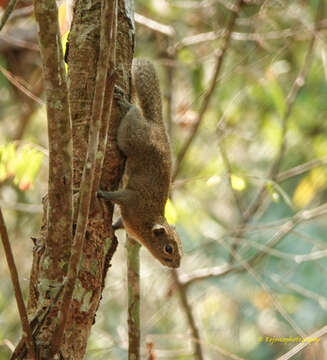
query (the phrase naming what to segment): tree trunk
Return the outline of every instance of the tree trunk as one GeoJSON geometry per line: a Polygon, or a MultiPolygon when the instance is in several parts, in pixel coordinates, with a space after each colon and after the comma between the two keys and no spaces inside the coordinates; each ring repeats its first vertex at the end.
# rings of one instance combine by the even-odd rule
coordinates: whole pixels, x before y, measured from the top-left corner
{"type": "MultiPolygon", "coordinates": [[[[74,210],[73,229],[75,229],[81,179],[87,150],[89,130],[99,51],[101,0],[75,0],[73,20],[69,36],[68,77],[68,94],[71,119],[73,152],[72,156],[73,172],[73,206],[74,210]]],[[[60,354],[62,359],[83,359],[91,327],[94,323],[110,261],[118,245],[111,228],[113,207],[102,206],[100,202],[95,202],[96,206],[91,208],[78,275],[63,339],[60,348],[60,354]]],[[[57,219],[51,210],[49,200],[45,196],[43,221],[40,236],[35,242],[30,280],[30,290],[28,302],[28,310],[36,348],[40,359],[52,359],[50,342],[58,321],[64,279],[67,272],[71,242],[48,242],[49,224],[56,223],[57,219]],[[57,264],[57,272],[51,264],[57,264]]],[[[115,83],[128,94],[130,90],[130,70],[134,47],[134,23],[131,19],[132,1],[118,0],[116,57],[116,69],[109,69],[109,72],[116,71],[115,83]]],[[[123,168],[123,160],[117,148],[115,140],[119,122],[118,114],[113,103],[109,125],[107,146],[105,151],[101,183],[100,187],[105,190],[115,190],[118,186],[123,168]]],[[[27,355],[22,341],[16,348],[13,358],[25,359],[27,355]]],[[[108,104],[105,98],[104,111],[108,111],[108,104]]],[[[43,61],[44,72],[46,65],[43,61]]],[[[113,76],[108,76],[109,81],[113,76]]]]}

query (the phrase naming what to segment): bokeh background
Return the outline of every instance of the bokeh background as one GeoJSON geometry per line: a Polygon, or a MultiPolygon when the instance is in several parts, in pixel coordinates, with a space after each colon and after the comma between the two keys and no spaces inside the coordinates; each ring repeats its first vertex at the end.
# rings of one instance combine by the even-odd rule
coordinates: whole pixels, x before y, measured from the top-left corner
{"type": "MultiPolygon", "coordinates": [[[[169,359],[185,360],[201,358],[194,353],[193,331],[198,331],[200,348],[203,359],[276,359],[299,343],[298,336],[314,340],[313,333],[327,324],[327,260],[323,251],[327,249],[327,168],[327,12],[325,0],[246,0],[239,10],[235,0],[173,0],[169,1],[137,0],[136,5],[136,56],[151,58],[159,72],[163,96],[164,113],[178,171],[173,183],[171,199],[167,207],[167,217],[175,224],[183,242],[184,258],[176,276],[141,249],[141,284],[142,358],[169,359]],[[179,155],[198,123],[200,110],[209,98],[209,104],[181,162],[179,155]],[[219,58],[223,61],[212,91],[210,87],[219,58]],[[260,193],[257,209],[250,207],[260,193]],[[232,31],[230,41],[225,48],[227,32],[232,31]],[[230,25],[234,13],[235,23],[230,25]]],[[[3,209],[18,267],[23,291],[27,294],[33,247],[32,237],[38,234],[42,215],[41,200],[47,189],[48,162],[46,117],[40,63],[32,5],[29,0],[21,0],[7,25],[0,33],[0,205],[3,209]]],[[[102,300],[88,344],[86,359],[127,359],[127,295],[124,235],[121,231],[119,246],[107,278],[102,300]]],[[[0,246],[0,360],[8,359],[20,336],[20,326],[15,300],[3,251],[0,246]]],[[[322,337],[296,355],[294,359],[327,359],[326,340],[322,337]]],[[[67,30],[65,3],[60,3],[60,18],[63,36],[67,30]]],[[[0,0],[2,10],[7,4],[7,0],[0,0]]]]}

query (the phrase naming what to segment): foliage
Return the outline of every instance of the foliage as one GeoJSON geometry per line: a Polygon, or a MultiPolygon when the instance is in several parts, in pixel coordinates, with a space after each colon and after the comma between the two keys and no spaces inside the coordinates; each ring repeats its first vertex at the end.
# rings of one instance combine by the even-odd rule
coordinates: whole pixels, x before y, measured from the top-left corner
{"type": "MultiPolygon", "coordinates": [[[[273,249],[264,248],[299,211],[312,209],[326,203],[327,109],[327,86],[326,13],[321,13],[320,28],[310,55],[311,65],[287,120],[286,136],[283,130],[283,121],[289,106],[288,95],[303,66],[313,32],[318,1],[254,1],[247,1],[240,11],[209,106],[197,133],[180,166],[180,171],[173,184],[171,200],[167,205],[166,212],[170,222],[175,223],[183,242],[184,258],[179,274],[181,282],[195,274],[198,270],[213,269],[230,261],[230,248],[241,233],[241,240],[235,254],[246,259],[264,249],[265,257],[257,264],[251,264],[256,276],[247,270],[211,277],[188,284],[186,292],[201,338],[202,348],[208,359],[217,359],[222,350],[252,360],[278,358],[298,343],[271,343],[265,338],[296,337],[299,327],[307,336],[326,324],[327,289],[324,285],[327,266],[325,257],[309,261],[298,262],[296,256],[327,249],[326,223],[318,216],[308,221],[302,221],[287,233],[273,249]],[[260,208],[248,221],[244,231],[242,218],[261,187],[266,192],[260,208]],[[270,175],[271,167],[284,140],[286,145],[280,168],[273,179],[270,175]],[[283,172],[296,169],[318,159],[322,160],[301,173],[294,172],[282,181],[283,172]],[[276,303],[287,312],[289,320],[282,316],[276,303]]],[[[168,37],[147,25],[137,23],[136,56],[151,57],[159,70],[163,93],[164,116],[169,123],[173,149],[176,157],[194,127],[200,107],[207,94],[208,87],[223,38],[235,1],[140,1],[135,2],[137,13],[172,27],[176,35],[168,37]],[[172,115],[168,113],[171,98],[172,115]]],[[[163,268],[145,251],[141,249],[141,276],[142,352],[145,357],[146,343],[151,344],[158,359],[194,359],[189,324],[173,285],[169,271],[163,268]]],[[[43,190],[46,186],[46,164],[42,160],[42,154],[31,145],[18,146],[13,140],[12,117],[22,120],[20,109],[27,101],[10,82],[0,78],[0,93],[7,95],[0,101],[4,106],[1,123],[0,172],[1,198],[23,199],[31,204],[40,204],[42,192],[30,189],[36,182],[43,190]],[[19,189],[27,194],[25,198],[16,198],[11,195],[19,189]]],[[[124,239],[120,235],[120,245],[113,262],[111,273],[88,345],[87,359],[125,359],[127,352],[126,306],[127,300],[124,239]]],[[[0,311],[0,360],[8,358],[7,342],[15,343],[19,337],[18,319],[5,265],[1,262],[0,311]]],[[[32,234],[22,228],[16,237],[16,217],[20,217],[20,228],[28,222],[39,221],[39,216],[8,209],[5,213],[16,253],[21,255],[25,240],[32,234]]],[[[26,58],[39,56],[29,49],[20,49],[15,62],[11,62],[15,50],[0,52],[0,61],[13,73],[32,82],[20,65],[26,58]]],[[[33,109],[23,139],[40,139],[39,144],[44,146],[45,131],[38,125],[46,120],[44,113],[33,109]]],[[[326,357],[322,339],[315,349],[312,345],[297,355],[297,359],[314,358],[311,351],[316,351],[318,358],[326,357]]],[[[22,279],[28,278],[32,254],[17,257],[22,279]]],[[[10,27],[21,26],[13,20],[10,27]]],[[[26,281],[22,283],[26,291],[28,285],[26,281]]],[[[235,255],[234,263],[241,263],[235,255]]]]}

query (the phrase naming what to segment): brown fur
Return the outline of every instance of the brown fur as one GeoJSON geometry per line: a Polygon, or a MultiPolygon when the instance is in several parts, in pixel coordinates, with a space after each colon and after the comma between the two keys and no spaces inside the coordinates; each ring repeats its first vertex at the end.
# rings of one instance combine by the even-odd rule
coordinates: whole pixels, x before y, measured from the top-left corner
{"type": "Polygon", "coordinates": [[[123,224],[129,235],[146,247],[162,264],[174,268],[179,267],[182,254],[181,242],[175,230],[167,222],[164,216],[164,209],[168,196],[171,180],[172,163],[170,146],[162,116],[161,94],[157,74],[151,62],[143,59],[137,59],[133,61],[132,76],[133,101],[138,103],[141,109],[134,105],[130,104],[120,96],[117,100],[119,105],[127,111],[119,127],[117,139],[119,148],[126,156],[126,163],[123,189],[115,192],[99,192],[99,195],[120,205],[123,224]],[[167,244],[172,248],[172,253],[167,252],[167,244]]]}

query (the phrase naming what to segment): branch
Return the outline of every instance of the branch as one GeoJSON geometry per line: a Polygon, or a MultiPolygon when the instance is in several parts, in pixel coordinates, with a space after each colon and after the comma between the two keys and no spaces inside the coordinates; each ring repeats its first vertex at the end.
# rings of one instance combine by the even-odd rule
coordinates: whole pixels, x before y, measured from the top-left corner
{"type": "MultiPolygon", "coordinates": [[[[289,351],[280,357],[279,357],[275,360],[287,360],[291,358],[299,352],[305,348],[310,344],[312,344],[309,342],[302,342],[294,347],[289,351]]],[[[308,338],[314,339],[318,339],[327,334],[327,326],[324,326],[324,327],[309,335],[308,338]]]]}
{"type": "MultiPolygon", "coordinates": [[[[312,220],[313,219],[327,214],[327,203],[326,203],[313,209],[301,211],[296,214],[280,227],[280,228],[266,245],[263,250],[255,254],[245,261],[251,266],[255,265],[263,259],[268,252],[268,250],[273,248],[282,240],[298,225],[303,222],[312,220]]],[[[195,271],[191,274],[181,276],[181,281],[184,286],[188,286],[197,281],[215,277],[220,277],[231,273],[242,272],[246,269],[238,264],[233,264],[227,263],[220,266],[195,271]]]]}
{"type": "Polygon", "coordinates": [[[35,95],[22,84],[20,82],[15,76],[3,67],[0,64],[0,70],[1,72],[6,78],[10,83],[22,92],[27,96],[34,100],[36,102],[41,105],[44,105],[44,103],[39,97],[35,95]]]}
{"type": "Polygon", "coordinates": [[[108,24],[113,24],[113,18],[116,13],[116,2],[110,1],[102,1],[101,18],[100,49],[97,67],[97,73],[93,98],[89,132],[87,153],[84,165],[80,189],[80,198],[78,210],[76,229],[72,245],[70,258],[66,282],[64,288],[59,320],[51,341],[51,349],[53,356],[58,352],[63,336],[71,304],[74,289],[80,266],[82,252],[84,243],[92,197],[95,201],[95,194],[94,183],[97,161],[100,131],[102,123],[101,122],[106,85],[109,60],[109,43],[110,37],[107,35],[110,29],[108,24]]]}
{"type": "Polygon", "coordinates": [[[139,256],[140,246],[136,241],[131,238],[127,236],[127,267],[128,275],[127,273],[128,289],[128,337],[129,341],[128,348],[128,360],[140,360],[140,340],[141,336],[140,321],[140,260],[139,256]]]}
{"type": "MultiPolygon", "coordinates": [[[[107,145],[107,138],[109,126],[109,122],[111,115],[114,89],[116,77],[115,68],[116,70],[116,47],[117,25],[117,18],[118,4],[117,0],[113,0],[113,5],[105,9],[104,19],[102,23],[100,38],[100,48],[99,61],[101,65],[98,70],[97,75],[100,79],[102,76],[105,83],[101,85],[104,86],[104,94],[102,101],[99,117],[101,120],[101,124],[96,167],[95,176],[91,193],[93,197],[91,203],[95,203],[95,197],[100,185],[102,173],[105,152],[107,145]]],[[[104,4],[108,4],[106,0],[104,4]]]]}
{"type": "Polygon", "coordinates": [[[210,101],[219,81],[218,77],[222,68],[223,61],[227,52],[227,50],[230,44],[231,36],[237,18],[243,5],[245,4],[244,0],[238,0],[237,6],[230,19],[222,47],[218,53],[214,73],[209,85],[202,103],[200,107],[196,122],[188,138],[182,147],[177,156],[175,170],[173,177],[174,180],[179,173],[181,166],[181,164],[189,148],[192,143],[203,120],[205,114],[209,106],[210,101]]]}
{"type": "Polygon", "coordinates": [[[272,274],[274,275],[270,276],[273,281],[277,284],[282,284],[287,288],[291,290],[296,292],[302,296],[313,300],[322,307],[323,311],[327,309],[327,298],[317,293],[303,287],[302,286],[295,283],[290,282],[285,279],[277,274],[272,274]]]}
{"type": "Polygon", "coordinates": [[[316,159],[312,160],[288,170],[284,171],[280,173],[276,176],[276,182],[282,182],[287,180],[291,178],[302,174],[316,167],[327,165],[327,156],[325,156],[320,159],[316,159]]]}
{"type": "Polygon", "coordinates": [[[202,353],[202,349],[201,345],[199,332],[194,319],[191,306],[188,301],[186,293],[186,288],[179,278],[178,274],[176,270],[172,270],[172,277],[180,298],[181,304],[183,308],[185,313],[191,330],[193,346],[194,346],[194,355],[196,360],[203,360],[204,358],[202,353]]]}
{"type": "Polygon", "coordinates": [[[0,231],[1,237],[10,274],[13,285],[18,309],[20,316],[23,332],[28,353],[31,359],[36,359],[35,354],[34,348],[34,344],[30,327],[24,302],[19,282],[18,274],[13,255],[11,247],[9,240],[7,229],[5,224],[2,212],[0,207],[0,231]]]}
{"type": "Polygon", "coordinates": [[[58,21],[58,12],[55,0],[34,0],[35,17],[39,28],[38,34],[43,70],[44,84],[45,88],[48,126],[49,152],[48,211],[48,226],[47,247],[50,253],[55,249],[60,249],[60,259],[53,257],[49,265],[49,269],[53,268],[54,273],[58,273],[58,266],[61,270],[59,276],[54,280],[61,282],[62,278],[65,274],[59,265],[61,259],[69,259],[69,254],[72,237],[72,176],[71,153],[71,133],[68,94],[65,69],[63,59],[60,35],[58,21]]]}
{"type": "Polygon", "coordinates": [[[174,28],[171,26],[165,25],[163,24],[148,18],[140,14],[136,13],[135,14],[135,21],[140,24],[143,25],[148,28],[157,32],[165,35],[169,37],[174,37],[176,33],[174,28]]]}
{"type": "MultiPolygon", "coordinates": [[[[320,1],[317,11],[315,25],[308,48],[303,65],[291,88],[291,89],[286,99],[286,108],[282,120],[282,133],[280,145],[275,158],[269,172],[268,178],[272,179],[274,182],[276,179],[286,147],[286,135],[288,127],[288,120],[292,111],[299,92],[303,88],[312,60],[312,53],[316,38],[316,33],[319,26],[319,21],[322,14],[323,1],[320,1]]],[[[244,215],[246,222],[257,212],[266,194],[266,184],[263,184],[258,193],[255,199],[247,210],[244,215]]]]}
{"type": "MultiPolygon", "coordinates": [[[[270,287],[266,284],[258,273],[254,270],[249,261],[244,260],[238,253],[231,248],[230,251],[233,257],[239,262],[241,267],[249,273],[269,296],[271,299],[276,309],[296,333],[302,337],[305,337],[306,334],[304,332],[295,322],[289,315],[281,304],[276,296],[272,294],[270,287]]],[[[220,239],[220,244],[227,249],[229,248],[224,239],[220,239]]]]}
{"type": "Polygon", "coordinates": [[[17,0],[10,0],[2,17],[0,23],[0,31],[2,30],[8,20],[16,5],[17,0]]]}

